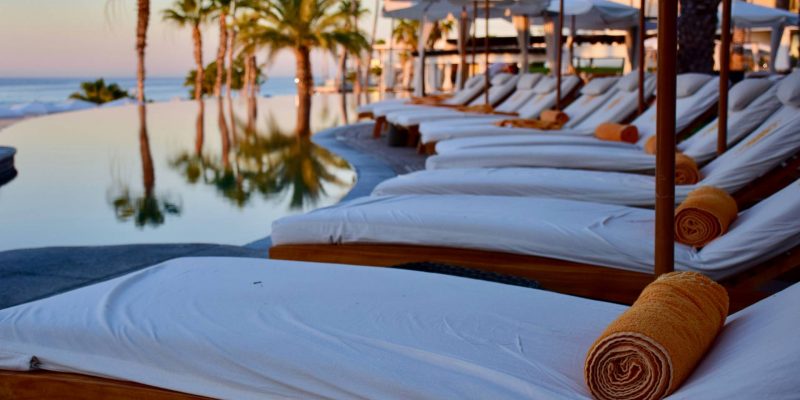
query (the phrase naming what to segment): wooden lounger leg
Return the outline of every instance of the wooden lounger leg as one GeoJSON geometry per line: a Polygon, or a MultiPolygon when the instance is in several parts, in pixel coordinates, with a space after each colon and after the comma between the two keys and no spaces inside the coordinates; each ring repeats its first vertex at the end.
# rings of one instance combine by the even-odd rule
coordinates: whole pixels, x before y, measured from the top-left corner
{"type": "Polygon", "coordinates": [[[385,125],[386,120],[383,116],[375,119],[375,121],[373,129],[373,138],[376,139],[380,138],[385,125]]]}
{"type": "Polygon", "coordinates": [[[408,126],[407,146],[410,147],[416,147],[420,137],[419,127],[418,125],[408,126]]]}

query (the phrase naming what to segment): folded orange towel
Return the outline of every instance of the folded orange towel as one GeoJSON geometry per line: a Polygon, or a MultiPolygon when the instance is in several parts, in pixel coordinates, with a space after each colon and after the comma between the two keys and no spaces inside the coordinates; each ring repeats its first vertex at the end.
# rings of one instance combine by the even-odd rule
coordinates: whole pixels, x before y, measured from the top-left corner
{"type": "Polygon", "coordinates": [[[728,312],[729,301],[726,289],[700,273],[690,272],[674,272],[663,275],[645,288],[632,306],[609,325],[588,352],[584,368],[585,380],[592,395],[598,399],[661,399],[676,390],[686,379],[709,348],[722,327],[728,312]]]}
{"type": "Polygon", "coordinates": [[[567,123],[570,119],[568,115],[562,111],[551,110],[547,110],[542,112],[539,118],[541,120],[547,122],[557,123],[563,126],[563,125],[567,123]]]}
{"type": "Polygon", "coordinates": [[[411,97],[411,104],[419,104],[434,105],[439,103],[453,96],[449,94],[440,94],[438,95],[430,95],[422,97],[411,97]]]}
{"type": "Polygon", "coordinates": [[[563,126],[560,123],[544,121],[535,119],[506,119],[493,123],[497,126],[505,127],[522,128],[527,128],[543,130],[554,130],[559,129],[563,126]]]}
{"type": "Polygon", "coordinates": [[[651,135],[647,140],[644,145],[644,151],[649,154],[655,155],[657,150],[657,136],[655,135],[651,135]]]}
{"type": "Polygon", "coordinates": [[[494,109],[491,105],[485,104],[480,104],[482,105],[464,106],[456,107],[459,109],[458,110],[466,112],[485,113],[491,113],[495,110],[494,109]]]}
{"type": "Polygon", "coordinates": [[[638,140],[638,128],[633,125],[625,125],[613,123],[602,123],[595,128],[595,135],[598,139],[610,141],[619,141],[631,143],[636,143],[638,140]]]}
{"type": "Polygon", "coordinates": [[[738,215],[738,208],[735,200],[727,193],[721,189],[709,186],[704,186],[690,192],[686,198],[675,211],[675,238],[678,242],[696,247],[701,247],[727,232],[728,228],[738,215]]]}
{"type": "Polygon", "coordinates": [[[699,181],[701,177],[699,169],[695,161],[690,157],[681,153],[676,153],[675,160],[675,184],[680,185],[684,185],[695,184],[699,181]]]}

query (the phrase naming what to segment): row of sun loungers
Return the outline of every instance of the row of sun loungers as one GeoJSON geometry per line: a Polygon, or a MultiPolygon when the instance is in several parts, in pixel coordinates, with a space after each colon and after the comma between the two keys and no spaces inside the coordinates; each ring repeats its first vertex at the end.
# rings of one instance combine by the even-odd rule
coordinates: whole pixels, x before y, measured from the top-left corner
{"type": "MultiPolygon", "coordinates": [[[[596,125],[627,120],[636,110],[636,90],[630,77],[599,80],[584,86],[575,102],[564,110],[572,124],[556,131],[493,126],[506,116],[484,114],[472,120],[476,135],[457,139],[456,122],[468,112],[397,101],[359,110],[398,125],[419,123],[424,143],[435,143],[436,159],[460,154],[518,148],[531,160],[521,168],[513,158],[492,168],[429,165],[427,170],[383,182],[372,195],[274,222],[269,260],[214,258],[180,258],[94,285],[0,311],[0,391],[34,398],[68,391],[72,396],[183,399],[205,396],[224,398],[631,398],[654,399],[793,398],[800,390],[794,371],[800,369],[800,346],[790,333],[800,328],[795,308],[800,299],[800,283],[766,299],[757,292],[761,284],[800,265],[800,185],[792,159],[800,149],[800,71],[780,80],[745,80],[730,91],[729,151],[715,156],[716,120],[679,144],[680,152],[698,165],[697,182],[676,186],[675,270],[653,281],[654,218],[653,201],[652,155],[644,151],[655,132],[654,107],[632,121],[640,137],[636,144],[595,139],[596,125]],[[421,261],[438,262],[535,279],[548,291],[393,268],[367,268],[421,261]],[[749,189],[759,179],[773,183],[761,200],[747,209],[730,194],[749,189]],[[454,133],[429,141],[424,133],[449,122],[454,133]],[[601,168],[584,160],[591,156],[611,160],[601,168]],[[558,166],[545,157],[553,152],[562,154],[558,166]],[[392,109],[413,108],[406,118],[392,109]],[[781,181],[767,176],[782,170],[781,181]]],[[[717,102],[716,78],[693,74],[680,77],[676,125],[688,135],[717,102]]],[[[497,106],[520,111],[540,94],[533,91],[546,77],[527,75],[492,80],[497,106]]],[[[474,79],[447,105],[479,103],[483,79],[474,79]]],[[[648,98],[655,85],[647,78],[648,98]]]]}

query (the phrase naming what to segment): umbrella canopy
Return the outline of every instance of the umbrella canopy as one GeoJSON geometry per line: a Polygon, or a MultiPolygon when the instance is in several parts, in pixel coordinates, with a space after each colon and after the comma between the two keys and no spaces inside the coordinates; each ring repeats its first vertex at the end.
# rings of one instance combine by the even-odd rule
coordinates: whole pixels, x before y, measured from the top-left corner
{"type": "MultiPolygon", "coordinates": [[[[585,30],[622,29],[626,29],[638,25],[638,15],[639,9],[622,4],[605,0],[564,0],[564,17],[575,17],[575,28],[585,30]]],[[[558,1],[551,1],[545,12],[545,17],[550,16],[557,15],[559,11],[559,5],[558,1]]],[[[517,7],[511,7],[513,13],[522,10],[517,7]]],[[[544,18],[537,18],[537,22],[541,24],[544,18]]]]}
{"type": "Polygon", "coordinates": [[[798,26],[798,15],[785,10],[752,4],[742,1],[733,1],[731,5],[731,17],[733,25],[739,28],[772,28],[770,44],[770,71],[775,72],[775,63],[780,44],[783,31],[786,26],[798,26]]]}

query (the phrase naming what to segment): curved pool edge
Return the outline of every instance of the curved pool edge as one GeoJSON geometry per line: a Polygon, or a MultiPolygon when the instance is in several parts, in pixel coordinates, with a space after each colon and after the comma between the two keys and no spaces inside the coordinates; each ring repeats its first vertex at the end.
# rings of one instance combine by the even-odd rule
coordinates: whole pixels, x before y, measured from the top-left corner
{"type": "MultiPolygon", "coordinates": [[[[378,184],[397,175],[393,168],[387,163],[374,155],[352,147],[340,139],[340,135],[351,132],[353,130],[372,130],[374,122],[360,122],[326,129],[312,136],[312,141],[316,144],[327,149],[347,161],[356,172],[356,183],[351,189],[338,203],[369,195],[378,184]]],[[[245,248],[267,251],[271,245],[271,236],[266,237],[244,245],[245,248]]]]}

